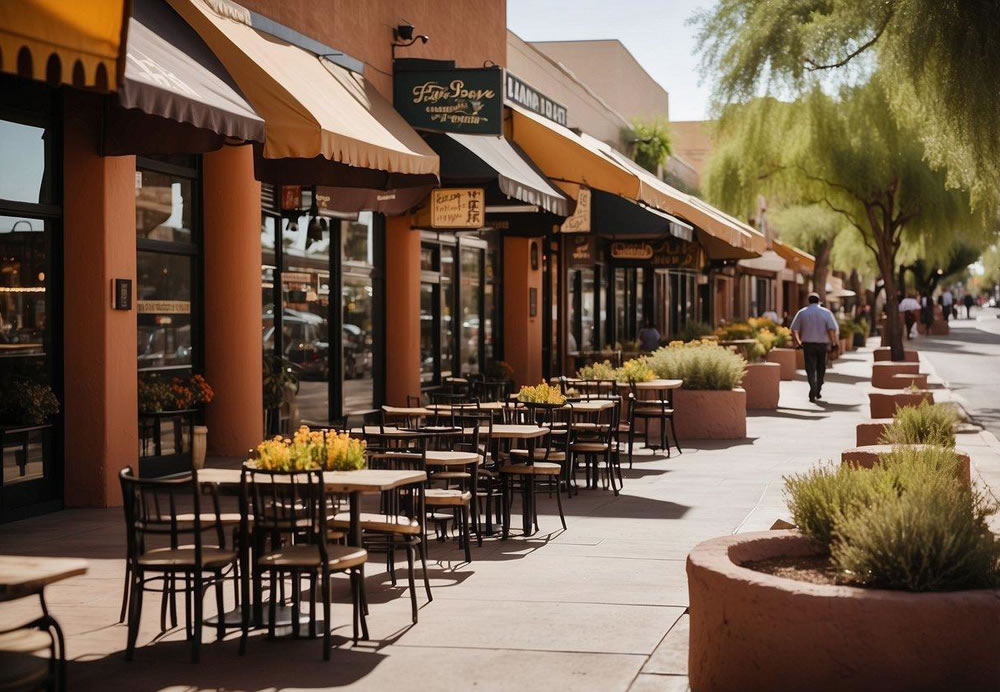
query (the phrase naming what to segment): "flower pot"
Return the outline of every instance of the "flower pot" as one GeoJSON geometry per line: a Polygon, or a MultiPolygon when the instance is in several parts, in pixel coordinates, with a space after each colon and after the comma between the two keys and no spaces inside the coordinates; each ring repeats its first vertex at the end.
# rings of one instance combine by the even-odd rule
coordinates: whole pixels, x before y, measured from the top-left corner
{"type": "Polygon", "coordinates": [[[207,426],[194,425],[193,429],[192,446],[192,467],[197,470],[204,468],[207,446],[207,426]]]}
{"type": "Polygon", "coordinates": [[[793,380],[795,376],[795,371],[797,366],[796,355],[799,351],[795,349],[782,347],[772,349],[767,355],[767,362],[772,363],[776,363],[780,365],[780,380],[793,380]]]}
{"type": "Polygon", "coordinates": [[[674,391],[674,418],[677,435],[683,444],[686,440],[709,439],[742,439],[746,437],[746,391],[740,388],[729,390],[695,390],[679,389],[674,391]]]}
{"type": "Polygon", "coordinates": [[[856,446],[861,447],[880,444],[881,437],[886,427],[894,422],[892,418],[886,418],[873,420],[857,424],[856,429],[856,446]]]}
{"type": "MultiPolygon", "coordinates": [[[[862,446],[842,451],[841,463],[869,469],[879,462],[879,456],[890,452],[894,449],[904,447],[918,449],[922,449],[929,446],[920,444],[904,445],[873,444],[873,445],[862,446]]],[[[958,479],[966,485],[970,485],[971,481],[970,460],[968,453],[960,450],[954,450],[959,458],[958,479]]]]}
{"type": "Polygon", "coordinates": [[[819,545],[795,531],[768,531],[715,538],[697,545],[688,556],[687,569],[690,599],[689,679],[691,688],[700,692],[731,690],[992,690],[1000,676],[1000,660],[994,645],[1000,635],[1000,591],[991,589],[955,592],[911,593],[802,582],[750,570],[740,564],[774,557],[807,556],[818,554],[819,545]]]}
{"type": "Polygon", "coordinates": [[[897,409],[908,406],[918,407],[923,400],[933,405],[934,401],[933,392],[926,390],[914,392],[903,390],[894,391],[888,390],[879,392],[869,392],[871,418],[893,418],[897,409]]]}
{"type": "Polygon", "coordinates": [[[915,362],[897,362],[888,360],[873,363],[872,372],[872,386],[880,388],[893,388],[894,376],[898,374],[919,374],[919,363],[915,362]]]}
{"type": "Polygon", "coordinates": [[[848,344],[848,339],[842,337],[839,341],[839,346],[838,357],[849,351],[848,344]]]}
{"type": "Polygon", "coordinates": [[[772,410],[778,407],[780,391],[781,367],[778,363],[748,363],[741,385],[746,392],[746,409],[768,409],[772,410]]]}
{"type": "MultiPolygon", "coordinates": [[[[879,347],[873,351],[875,362],[888,361],[892,361],[890,347],[879,347]]],[[[907,362],[919,363],[919,357],[916,350],[904,348],[904,361],[907,362]]]]}

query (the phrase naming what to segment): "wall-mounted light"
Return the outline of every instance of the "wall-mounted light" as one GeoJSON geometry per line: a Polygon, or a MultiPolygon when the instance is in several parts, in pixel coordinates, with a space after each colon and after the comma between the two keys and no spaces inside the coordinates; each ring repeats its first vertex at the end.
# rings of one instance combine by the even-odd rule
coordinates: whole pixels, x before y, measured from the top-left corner
{"type": "Polygon", "coordinates": [[[414,36],[414,26],[405,20],[392,29],[393,41],[391,45],[392,59],[396,59],[395,52],[397,47],[407,47],[411,46],[419,40],[425,45],[431,38],[425,34],[414,36]]]}

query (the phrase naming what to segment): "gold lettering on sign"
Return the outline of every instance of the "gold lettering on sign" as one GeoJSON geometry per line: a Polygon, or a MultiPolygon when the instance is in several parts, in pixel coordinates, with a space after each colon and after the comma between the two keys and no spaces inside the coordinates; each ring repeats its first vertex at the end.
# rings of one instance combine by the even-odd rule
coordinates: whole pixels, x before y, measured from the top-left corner
{"type": "Polygon", "coordinates": [[[634,243],[616,242],[611,244],[611,254],[614,259],[624,259],[643,260],[652,258],[654,253],[653,248],[649,243],[634,243]]]}
{"type": "Polygon", "coordinates": [[[464,188],[462,189],[440,189],[432,190],[430,202],[431,220],[431,228],[454,228],[477,229],[482,227],[485,223],[485,196],[483,188],[464,188]]]}
{"type": "Polygon", "coordinates": [[[585,233],[591,231],[591,191],[587,188],[580,188],[577,197],[577,204],[572,216],[566,218],[560,229],[562,233],[585,233]]]}

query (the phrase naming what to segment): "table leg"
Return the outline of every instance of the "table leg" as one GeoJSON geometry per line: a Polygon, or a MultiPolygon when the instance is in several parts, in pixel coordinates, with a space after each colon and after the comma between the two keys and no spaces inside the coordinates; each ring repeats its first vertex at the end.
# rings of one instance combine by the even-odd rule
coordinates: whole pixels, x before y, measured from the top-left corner
{"type": "MultiPolygon", "coordinates": [[[[522,526],[524,535],[529,537],[533,532],[533,520],[534,514],[533,510],[534,494],[534,473],[528,473],[526,477],[522,477],[522,491],[523,495],[522,504],[522,526]]],[[[533,465],[534,457],[535,441],[533,438],[528,440],[527,450],[527,465],[533,465]]]]}

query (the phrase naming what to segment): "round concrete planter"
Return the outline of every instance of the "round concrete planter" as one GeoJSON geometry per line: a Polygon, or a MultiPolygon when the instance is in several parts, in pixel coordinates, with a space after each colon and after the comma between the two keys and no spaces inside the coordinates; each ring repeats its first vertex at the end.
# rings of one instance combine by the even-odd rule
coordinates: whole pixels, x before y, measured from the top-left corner
{"type": "Polygon", "coordinates": [[[887,360],[873,363],[872,370],[872,385],[881,388],[893,388],[892,384],[894,375],[899,374],[919,374],[919,362],[898,362],[887,360]]]}
{"type": "Polygon", "coordinates": [[[745,374],[742,382],[742,386],[746,393],[746,409],[776,409],[779,403],[781,372],[781,365],[777,363],[749,363],[746,368],[745,374]]]}
{"type": "Polygon", "coordinates": [[[746,391],[740,388],[729,390],[696,390],[678,389],[673,392],[674,413],[677,435],[682,444],[687,440],[710,439],[742,439],[746,437],[746,391]]]}
{"type": "Polygon", "coordinates": [[[923,390],[913,392],[904,390],[890,391],[869,392],[870,408],[870,417],[874,419],[881,418],[892,418],[898,408],[909,406],[919,406],[924,400],[933,405],[934,401],[933,391],[923,390]]]}
{"type": "MultiPolygon", "coordinates": [[[[879,347],[873,351],[875,362],[887,361],[891,361],[891,349],[888,347],[879,347]]],[[[904,362],[908,362],[919,363],[919,357],[917,351],[904,348],[904,362]]]]}
{"type": "Polygon", "coordinates": [[[743,690],[808,690],[812,691],[877,690],[993,690],[1000,676],[1000,656],[996,656],[995,643],[1000,637],[1000,590],[979,590],[945,593],[912,593],[806,583],[756,572],[740,565],[746,562],[784,556],[807,556],[819,553],[819,546],[795,531],[769,531],[716,538],[697,545],[688,556],[687,567],[690,601],[689,679],[691,688],[700,692],[743,690]]]}
{"type": "Polygon", "coordinates": [[[797,350],[789,348],[773,348],[767,355],[767,363],[776,363],[780,365],[780,380],[793,380],[795,376],[796,366],[796,356],[797,350]]]}
{"type": "MultiPolygon", "coordinates": [[[[842,463],[869,469],[879,462],[879,456],[893,451],[893,449],[905,447],[917,449],[922,449],[929,446],[924,444],[902,445],[873,444],[845,450],[842,453],[842,463]]],[[[959,458],[958,477],[966,486],[971,484],[970,458],[967,452],[955,449],[955,452],[959,458]]]]}
{"type": "Polygon", "coordinates": [[[893,423],[893,418],[887,418],[873,420],[857,424],[856,429],[856,446],[861,447],[880,444],[880,440],[886,426],[893,423]]]}

